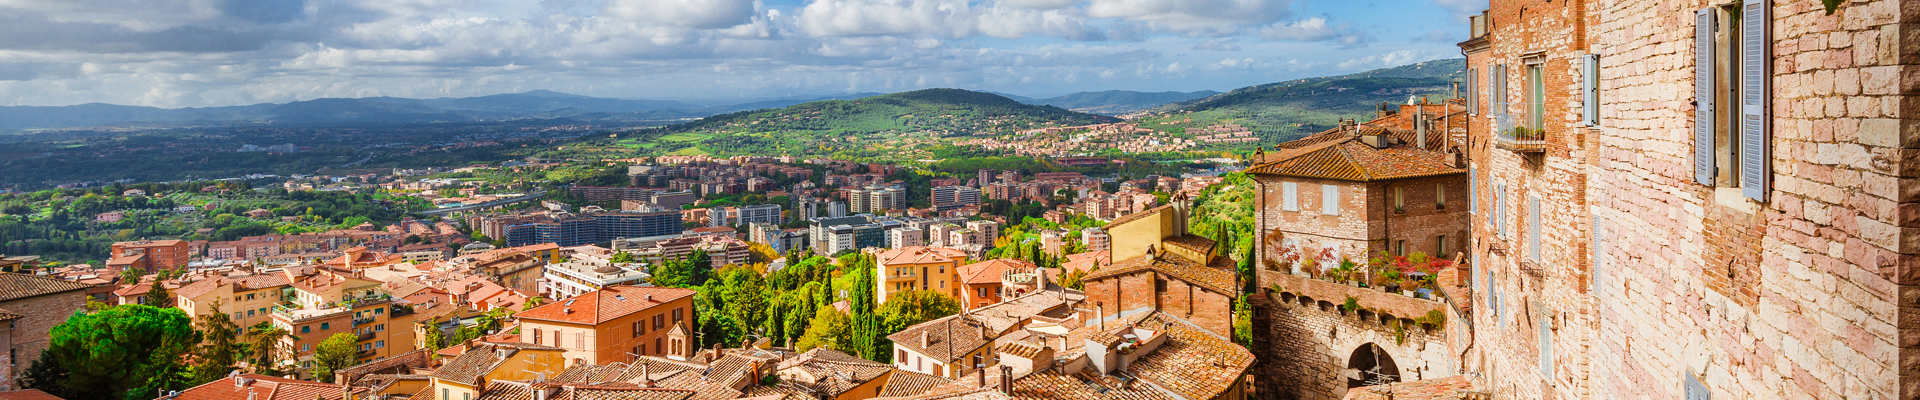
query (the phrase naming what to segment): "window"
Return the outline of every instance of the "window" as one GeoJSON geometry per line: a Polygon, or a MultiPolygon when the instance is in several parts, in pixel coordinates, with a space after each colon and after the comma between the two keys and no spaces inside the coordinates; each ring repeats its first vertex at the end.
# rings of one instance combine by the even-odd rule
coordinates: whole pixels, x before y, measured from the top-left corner
{"type": "Polygon", "coordinates": [[[378,332],[380,332],[385,331],[384,326],[384,324],[377,324],[376,326],[375,324],[373,331],[378,332]]]}
{"type": "Polygon", "coordinates": [[[989,297],[988,288],[976,288],[977,293],[977,297],[984,298],[989,297]]]}
{"type": "Polygon", "coordinates": [[[321,325],[320,329],[323,330],[329,330],[330,328],[330,323],[324,321],[321,325]]]}
{"type": "Polygon", "coordinates": [[[1599,126],[1599,107],[1600,103],[1599,94],[1599,54],[1589,54],[1582,57],[1582,83],[1583,123],[1588,126],[1595,127],[1599,126]]]}
{"type": "Polygon", "coordinates": [[[1400,255],[1406,255],[1405,240],[1396,240],[1394,242],[1394,246],[1393,253],[1400,255]]]}
{"type": "Polygon", "coordinates": [[[468,393],[463,393],[462,398],[462,400],[471,400],[471,397],[472,393],[470,392],[466,392],[468,393]]]}
{"type": "Polygon", "coordinates": [[[254,300],[255,298],[255,294],[248,294],[246,297],[247,300],[254,300]]]}
{"type": "Polygon", "coordinates": [[[575,336],[575,348],[580,349],[586,349],[587,347],[584,343],[584,332],[576,332],[574,336],[575,336]]]}
{"type": "Polygon", "coordinates": [[[641,319],[633,322],[632,325],[632,337],[638,337],[644,334],[646,329],[646,319],[641,319]]]}
{"type": "Polygon", "coordinates": [[[1479,69],[1468,68],[1465,81],[1466,91],[1467,110],[1470,115],[1477,115],[1479,106],[1478,101],[1479,97],[1478,94],[1479,69]]]}
{"type": "Polygon", "coordinates": [[[1506,213],[1507,203],[1506,201],[1507,195],[1505,182],[1496,184],[1494,219],[1497,236],[1503,239],[1507,237],[1507,228],[1506,213]]]}
{"type": "Polygon", "coordinates": [[[247,317],[251,317],[255,316],[255,310],[248,310],[246,314],[247,314],[247,317]]]}
{"type": "Polygon", "coordinates": [[[1741,187],[1743,196],[1758,201],[1767,201],[1771,178],[1771,156],[1768,120],[1770,41],[1768,26],[1770,8],[1767,0],[1744,0],[1736,6],[1696,10],[1694,34],[1694,173],[1696,182],[1708,186],[1741,187]]]}
{"type": "Polygon", "coordinates": [[[663,329],[665,325],[664,320],[665,314],[658,314],[653,316],[653,329],[657,330],[659,329],[663,329]]]}
{"type": "Polygon", "coordinates": [[[1477,182],[1477,167],[1469,163],[1469,201],[1470,199],[1469,210],[1470,214],[1477,215],[1478,211],[1478,202],[1479,192],[1477,182]]]}
{"type": "Polygon", "coordinates": [[[531,331],[531,343],[537,344],[541,343],[542,335],[542,331],[538,328],[533,328],[531,331]]]}
{"type": "Polygon", "coordinates": [[[300,330],[302,334],[311,333],[311,326],[301,326],[300,330]]]}
{"type": "Polygon", "coordinates": [[[361,351],[368,351],[372,349],[371,344],[361,344],[360,347],[361,351]]]}
{"type": "Polygon", "coordinates": [[[1339,201],[1338,187],[1333,185],[1322,185],[1322,208],[1321,213],[1325,215],[1339,215],[1340,206],[1339,201]]]}
{"type": "Polygon", "coordinates": [[[1700,380],[1692,373],[1683,373],[1685,379],[1683,387],[1683,400],[1710,400],[1712,396],[1710,392],[1700,380]]]}
{"type": "Polygon", "coordinates": [[[1553,381],[1554,377],[1554,369],[1552,341],[1552,327],[1548,318],[1539,318],[1539,355],[1540,371],[1544,378],[1549,381],[1553,381]]]}
{"type": "Polygon", "coordinates": [[[1529,251],[1529,255],[1532,260],[1536,262],[1542,261],[1542,238],[1541,207],[1541,199],[1537,196],[1530,196],[1528,199],[1529,251]]]}
{"type": "Polygon", "coordinates": [[[632,349],[632,352],[636,357],[642,355],[647,355],[646,348],[647,348],[645,344],[640,345],[636,346],[632,349]]]}
{"type": "MultiPolygon", "coordinates": [[[[659,349],[665,350],[662,346],[662,338],[656,338],[654,344],[654,348],[659,349]]],[[[677,339],[675,343],[677,344],[677,339]]]]}
{"type": "Polygon", "coordinates": [[[449,393],[449,389],[445,388],[442,388],[441,398],[444,399],[451,399],[451,397],[449,393]]]}
{"type": "Polygon", "coordinates": [[[302,344],[301,349],[302,352],[306,352],[311,350],[311,344],[309,343],[307,344],[302,344]]]}
{"type": "Polygon", "coordinates": [[[676,308],[672,310],[672,318],[673,322],[677,323],[683,320],[684,308],[676,308]]]}
{"type": "Polygon", "coordinates": [[[1435,184],[1435,208],[1438,210],[1444,210],[1446,207],[1446,184],[1435,184]]]}
{"type": "Polygon", "coordinates": [[[1395,186],[1394,189],[1394,207],[1396,212],[1405,212],[1404,197],[1404,187],[1395,186]]]}
{"type": "Polygon", "coordinates": [[[374,348],[378,349],[379,348],[384,348],[384,340],[379,340],[374,343],[374,348]]]}
{"type": "Polygon", "coordinates": [[[1287,211],[1299,211],[1297,193],[1297,184],[1293,182],[1282,182],[1282,210],[1287,211]]]}
{"type": "Polygon", "coordinates": [[[1447,254],[1447,235],[1437,235],[1435,241],[1435,251],[1434,256],[1444,258],[1447,254]]]}
{"type": "Polygon", "coordinates": [[[904,363],[908,358],[907,352],[906,351],[902,349],[897,351],[899,355],[898,356],[899,359],[904,363]]]}
{"type": "Polygon", "coordinates": [[[232,319],[236,321],[242,318],[242,313],[238,312],[234,312],[236,313],[233,313],[232,319]]]}
{"type": "Polygon", "coordinates": [[[1545,102],[1544,97],[1544,78],[1543,67],[1539,62],[1526,65],[1526,95],[1527,128],[1537,131],[1544,129],[1545,112],[1544,107],[1545,102]]]}

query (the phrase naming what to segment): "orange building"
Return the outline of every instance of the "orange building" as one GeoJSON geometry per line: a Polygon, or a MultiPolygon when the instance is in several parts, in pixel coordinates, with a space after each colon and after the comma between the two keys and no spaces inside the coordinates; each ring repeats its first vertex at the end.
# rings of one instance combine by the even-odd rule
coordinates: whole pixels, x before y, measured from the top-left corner
{"type": "Polygon", "coordinates": [[[119,270],[135,268],[148,272],[154,272],[158,269],[166,269],[183,268],[188,264],[191,253],[190,247],[186,241],[176,240],[144,240],[132,242],[116,242],[111,247],[111,257],[106,264],[111,269],[119,270]]]}
{"type": "Polygon", "coordinates": [[[1007,295],[1003,289],[1003,276],[1012,271],[1032,271],[1036,266],[1032,263],[1015,259],[995,259],[966,265],[959,267],[959,275],[965,291],[959,299],[964,309],[971,310],[1001,302],[1007,295]]]}
{"type": "Polygon", "coordinates": [[[520,341],[527,343],[562,348],[570,365],[599,365],[617,362],[633,362],[638,356],[657,356],[685,358],[691,349],[684,334],[691,331],[694,291],[689,289],[616,285],[586,293],[566,300],[537,307],[514,315],[521,323],[520,341]]]}

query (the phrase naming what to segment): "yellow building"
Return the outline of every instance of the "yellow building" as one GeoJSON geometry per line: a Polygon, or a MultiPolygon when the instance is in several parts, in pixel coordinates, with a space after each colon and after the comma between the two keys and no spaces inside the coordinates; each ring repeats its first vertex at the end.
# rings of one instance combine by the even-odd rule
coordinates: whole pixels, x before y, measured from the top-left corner
{"type": "Polygon", "coordinates": [[[882,304],[896,293],[914,290],[932,290],[960,299],[962,287],[958,273],[959,262],[967,256],[964,252],[957,249],[911,246],[898,249],[881,251],[876,254],[876,264],[877,304],[882,304]]]}
{"type": "MultiPolygon", "coordinates": [[[[1163,244],[1165,238],[1179,237],[1187,234],[1188,220],[1188,206],[1183,198],[1170,204],[1119,218],[1104,226],[1111,239],[1109,260],[1125,260],[1146,255],[1149,249],[1160,248],[1167,250],[1163,244]]],[[[1190,259],[1202,260],[1208,258],[1202,254],[1184,254],[1180,254],[1190,259]]]]}
{"type": "Polygon", "coordinates": [[[563,349],[524,343],[502,343],[480,342],[436,370],[431,376],[433,382],[432,397],[439,400],[473,400],[488,383],[497,380],[529,380],[537,378],[551,378],[561,372],[567,367],[563,349]]]}
{"type": "Polygon", "coordinates": [[[174,290],[176,306],[195,318],[213,313],[214,303],[219,303],[219,311],[229,313],[237,326],[244,328],[268,321],[273,308],[282,302],[282,290],[290,285],[290,281],[285,274],[263,274],[236,278],[214,277],[190,283],[174,290]]]}

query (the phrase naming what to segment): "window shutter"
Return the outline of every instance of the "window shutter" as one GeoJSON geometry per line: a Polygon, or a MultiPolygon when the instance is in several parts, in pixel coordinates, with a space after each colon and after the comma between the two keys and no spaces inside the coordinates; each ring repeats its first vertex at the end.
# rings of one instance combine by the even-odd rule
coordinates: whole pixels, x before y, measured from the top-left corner
{"type": "Polygon", "coordinates": [[[1467,103],[1468,105],[1467,110],[1470,115],[1478,115],[1478,88],[1477,84],[1479,79],[1479,71],[1476,69],[1468,69],[1466,80],[1467,103]]]}
{"type": "Polygon", "coordinates": [[[1531,259],[1537,262],[1541,261],[1541,232],[1542,228],[1541,219],[1541,205],[1540,198],[1536,196],[1529,196],[1528,200],[1529,216],[1529,254],[1531,259]]]}
{"type": "Polygon", "coordinates": [[[1694,169],[1696,182],[1703,185],[1715,185],[1716,166],[1715,155],[1716,149],[1714,124],[1716,107],[1715,98],[1715,50],[1714,25],[1716,10],[1710,8],[1696,11],[1694,54],[1694,93],[1696,105],[1694,111],[1694,169]]]}
{"type": "Polygon", "coordinates": [[[1298,211],[1297,184],[1293,182],[1282,182],[1283,200],[1283,210],[1288,211],[1298,211]]]}
{"type": "Polygon", "coordinates": [[[1506,212],[1507,206],[1506,197],[1506,184],[1503,182],[1496,185],[1495,206],[1494,215],[1496,229],[1498,237],[1503,238],[1507,237],[1507,229],[1506,212]]]}
{"type": "Polygon", "coordinates": [[[1691,373],[1683,373],[1685,378],[1684,383],[1684,400],[1710,400],[1711,396],[1710,392],[1701,381],[1691,373]]]}
{"type": "Polygon", "coordinates": [[[1497,116],[1507,113],[1506,105],[1508,101],[1506,92],[1507,90],[1507,77],[1505,65],[1496,65],[1494,72],[1494,86],[1493,94],[1495,97],[1492,102],[1495,109],[1493,114],[1497,116]]]}
{"type": "Polygon", "coordinates": [[[1607,267],[1608,247],[1608,232],[1595,215],[1592,221],[1592,243],[1590,247],[1590,260],[1591,264],[1590,281],[1590,293],[1597,296],[1602,286],[1601,282],[1603,270],[1607,267]]]}
{"type": "Polygon", "coordinates": [[[1469,189],[1468,193],[1470,202],[1469,205],[1469,209],[1470,215],[1477,215],[1478,210],[1477,206],[1478,202],[1477,170],[1478,169],[1471,165],[1469,167],[1469,189]]]}
{"type": "Polygon", "coordinates": [[[1553,367],[1553,358],[1552,335],[1551,325],[1548,319],[1540,317],[1538,326],[1539,334],[1539,356],[1540,370],[1544,378],[1549,381],[1554,380],[1553,367]]]}
{"type": "Polygon", "coordinates": [[[1768,27],[1770,9],[1768,0],[1743,0],[1742,6],[1740,71],[1741,75],[1741,176],[1744,196],[1759,201],[1767,201],[1770,188],[1770,153],[1769,146],[1767,102],[1770,90],[1768,69],[1771,43],[1768,27]]]}
{"type": "Polygon", "coordinates": [[[1588,54],[1582,58],[1583,106],[1583,113],[1585,124],[1589,126],[1599,126],[1599,54],[1588,54]]]}
{"type": "Polygon", "coordinates": [[[1339,191],[1338,187],[1333,185],[1322,185],[1322,208],[1321,213],[1327,215],[1339,215],[1340,206],[1339,191]]]}

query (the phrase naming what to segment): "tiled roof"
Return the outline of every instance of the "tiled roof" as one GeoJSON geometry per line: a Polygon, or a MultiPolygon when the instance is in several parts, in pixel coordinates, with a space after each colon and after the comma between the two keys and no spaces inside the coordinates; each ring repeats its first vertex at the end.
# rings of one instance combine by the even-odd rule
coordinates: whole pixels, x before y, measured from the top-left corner
{"type": "Polygon", "coordinates": [[[1473,385],[1464,374],[1450,377],[1420,380],[1356,388],[1348,390],[1344,400],[1449,400],[1462,398],[1462,392],[1474,389],[1473,385]]]}
{"type": "Polygon", "coordinates": [[[1251,352],[1226,338],[1173,316],[1157,312],[1140,324],[1144,328],[1161,330],[1167,338],[1158,348],[1136,360],[1129,368],[1131,373],[1187,398],[1198,399],[1217,398],[1236,382],[1254,362],[1251,352]]]}
{"type": "Polygon", "coordinates": [[[332,400],[344,398],[343,386],[254,374],[244,374],[234,378],[223,378],[181,391],[175,400],[332,400]],[[234,379],[245,379],[250,381],[245,386],[236,385],[234,379]]]}
{"type": "Polygon", "coordinates": [[[841,394],[864,383],[896,371],[891,366],[859,358],[832,350],[818,348],[781,363],[780,370],[798,369],[805,377],[811,377],[812,381],[798,382],[811,386],[816,390],[835,395],[841,394]]]}
{"type": "Polygon", "coordinates": [[[967,312],[969,318],[987,325],[996,334],[1009,330],[1032,317],[1060,309],[1084,300],[1084,293],[1070,290],[1047,290],[1031,293],[978,308],[967,312]]]}
{"type": "Polygon", "coordinates": [[[60,398],[36,389],[26,389],[22,390],[0,391],[0,400],[64,400],[60,398]]]}
{"type": "Polygon", "coordinates": [[[434,372],[431,377],[472,385],[480,377],[494,369],[505,360],[514,356],[521,350],[564,350],[560,348],[520,343],[482,343],[448,362],[434,372]]]}
{"type": "Polygon", "coordinates": [[[1013,259],[996,259],[960,266],[958,269],[962,282],[969,284],[980,284],[999,283],[1004,273],[1009,270],[1031,270],[1036,266],[1029,262],[1013,259]]]}
{"type": "Polygon", "coordinates": [[[1016,398],[1025,399],[1061,399],[1084,400],[1106,399],[1129,400],[1176,400],[1178,399],[1149,385],[1123,385],[1111,378],[1098,375],[1090,367],[1075,374],[1066,374],[1058,369],[1050,369],[1021,377],[1014,383],[1011,395],[1016,398]]]}
{"type": "Polygon", "coordinates": [[[652,382],[655,387],[689,390],[697,392],[687,400],[713,400],[730,399],[741,396],[741,392],[700,374],[699,371],[683,371],[652,382]]]}
{"type": "Polygon", "coordinates": [[[565,322],[595,325],[663,304],[694,295],[694,291],[689,289],[616,285],[577,296],[563,301],[551,303],[516,314],[515,318],[565,322]]]}
{"type": "Polygon", "coordinates": [[[928,247],[920,246],[910,246],[897,249],[882,251],[875,257],[880,265],[922,264],[951,262],[955,260],[944,253],[928,247]]]}
{"type": "Polygon", "coordinates": [[[13,273],[0,273],[0,301],[9,301],[24,298],[63,292],[88,289],[93,286],[84,284],[37,276],[13,273]]]}
{"type": "Polygon", "coordinates": [[[888,336],[896,348],[906,348],[944,362],[951,362],[984,346],[988,346],[1000,332],[992,331],[988,324],[969,317],[965,314],[958,314],[915,325],[888,336]]]}
{"type": "MultiPolygon", "coordinates": [[[[1345,138],[1331,137],[1310,137],[1301,140],[1320,140],[1317,143],[1297,148],[1282,149],[1268,158],[1273,160],[1253,166],[1247,172],[1255,174],[1290,176],[1363,182],[1424,177],[1465,173],[1465,169],[1447,165],[1448,152],[1425,150],[1403,144],[1395,144],[1382,149],[1363,143],[1360,135],[1344,134],[1345,138]]],[[[1392,133],[1388,132],[1366,132],[1362,133],[1392,133]]]]}
{"type": "Polygon", "coordinates": [[[1119,217],[1111,221],[1102,227],[1103,230],[1112,230],[1114,227],[1145,218],[1171,208],[1174,204],[1166,204],[1149,209],[1119,217]]]}
{"type": "Polygon", "coordinates": [[[1108,268],[1088,274],[1082,281],[1091,281],[1107,277],[1116,276],[1151,270],[1225,294],[1237,294],[1236,286],[1237,274],[1230,270],[1205,266],[1179,256],[1165,255],[1157,256],[1142,256],[1116,262],[1108,268]]]}
{"type": "Polygon", "coordinates": [[[0,309],[0,322],[16,320],[24,317],[24,315],[20,314],[4,309],[0,309]]]}
{"type": "Polygon", "coordinates": [[[533,400],[533,389],[528,383],[515,381],[495,380],[488,383],[475,400],[533,400]]]}
{"type": "Polygon", "coordinates": [[[286,276],[281,274],[261,274],[235,278],[225,277],[215,277],[194,282],[174,290],[173,294],[190,299],[199,297],[223,286],[234,285],[234,291],[238,292],[282,286],[286,286],[290,283],[286,276]]]}
{"type": "Polygon", "coordinates": [[[1214,240],[1196,235],[1187,234],[1163,239],[1162,242],[1166,244],[1181,247],[1202,254],[1209,254],[1217,244],[1214,240]]]}
{"type": "Polygon", "coordinates": [[[891,397],[910,396],[924,393],[937,386],[952,382],[952,380],[937,376],[904,370],[896,370],[892,374],[878,395],[880,397],[891,397]]]}

